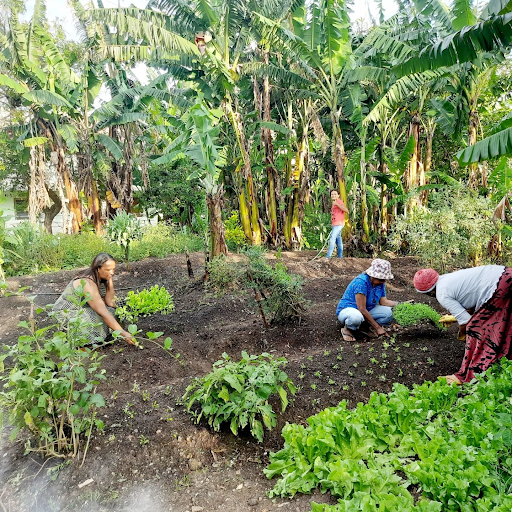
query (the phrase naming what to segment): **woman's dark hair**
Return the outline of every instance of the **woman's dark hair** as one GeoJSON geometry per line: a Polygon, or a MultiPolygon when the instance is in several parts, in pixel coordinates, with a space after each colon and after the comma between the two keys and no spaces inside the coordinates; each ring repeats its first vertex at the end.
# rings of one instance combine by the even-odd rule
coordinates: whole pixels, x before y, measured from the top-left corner
{"type": "Polygon", "coordinates": [[[98,271],[103,265],[109,261],[115,261],[114,257],[107,253],[103,252],[97,255],[93,260],[89,268],[84,271],[76,277],[76,279],[85,278],[91,279],[97,285],[98,289],[100,288],[101,280],[98,275],[98,271]]]}

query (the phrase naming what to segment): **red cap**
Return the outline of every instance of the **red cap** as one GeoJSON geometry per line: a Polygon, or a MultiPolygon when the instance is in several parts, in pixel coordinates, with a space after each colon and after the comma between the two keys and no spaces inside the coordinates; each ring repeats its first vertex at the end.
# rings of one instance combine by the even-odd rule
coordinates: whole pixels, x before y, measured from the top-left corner
{"type": "Polygon", "coordinates": [[[422,269],[416,272],[413,282],[417,292],[426,293],[431,291],[435,286],[439,278],[439,275],[434,269],[428,268],[426,269],[422,269]]]}

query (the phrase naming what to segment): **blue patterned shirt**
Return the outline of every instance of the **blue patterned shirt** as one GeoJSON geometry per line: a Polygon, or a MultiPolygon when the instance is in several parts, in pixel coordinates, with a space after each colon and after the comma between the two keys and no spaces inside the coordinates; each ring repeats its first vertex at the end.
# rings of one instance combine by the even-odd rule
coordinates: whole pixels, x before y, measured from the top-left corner
{"type": "Polygon", "coordinates": [[[383,283],[376,286],[372,286],[370,278],[366,273],[362,273],[351,281],[344,293],[342,298],[339,302],[337,307],[336,314],[338,315],[341,310],[350,307],[357,309],[356,294],[362,294],[366,296],[366,308],[369,311],[379,304],[381,298],[386,297],[385,284],[383,283]]]}

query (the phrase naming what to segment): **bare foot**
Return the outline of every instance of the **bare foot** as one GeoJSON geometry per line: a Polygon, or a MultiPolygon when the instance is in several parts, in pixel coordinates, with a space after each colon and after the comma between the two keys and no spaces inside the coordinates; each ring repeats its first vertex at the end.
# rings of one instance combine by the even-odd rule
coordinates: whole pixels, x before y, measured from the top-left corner
{"type": "Polygon", "coordinates": [[[344,341],[351,342],[357,341],[356,340],[356,339],[352,332],[347,328],[346,327],[342,327],[341,329],[341,333],[344,341]]]}

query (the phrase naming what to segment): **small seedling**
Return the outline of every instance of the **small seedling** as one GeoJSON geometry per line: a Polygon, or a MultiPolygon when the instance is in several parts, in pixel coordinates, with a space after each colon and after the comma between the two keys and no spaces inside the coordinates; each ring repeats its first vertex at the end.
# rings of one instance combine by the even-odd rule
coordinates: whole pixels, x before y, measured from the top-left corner
{"type": "Polygon", "coordinates": [[[345,391],[348,391],[349,389],[349,385],[344,385],[342,389],[345,391]]]}
{"type": "Polygon", "coordinates": [[[330,351],[328,350],[324,350],[324,356],[328,356],[330,353],[330,351]]]}
{"type": "Polygon", "coordinates": [[[144,446],[148,444],[149,443],[149,439],[148,439],[143,435],[141,434],[139,437],[139,442],[140,446],[144,446]]]}
{"type": "Polygon", "coordinates": [[[305,375],[304,372],[300,372],[302,373],[298,374],[298,377],[300,380],[304,379],[305,375]]]}
{"type": "Polygon", "coordinates": [[[372,369],[367,369],[366,372],[366,374],[370,375],[374,373],[372,369]]]}
{"type": "Polygon", "coordinates": [[[358,363],[356,361],[354,364],[353,362],[353,367],[356,368],[358,367],[358,363]]]}
{"type": "Polygon", "coordinates": [[[314,371],[314,376],[318,378],[322,377],[321,376],[321,372],[320,371],[316,371],[315,373],[314,371]]]}
{"type": "Polygon", "coordinates": [[[139,385],[135,380],[133,384],[132,391],[134,393],[139,393],[140,391],[140,387],[139,385]]]}
{"type": "Polygon", "coordinates": [[[339,369],[339,364],[335,364],[331,367],[336,370],[339,369]]]}
{"type": "Polygon", "coordinates": [[[129,418],[133,418],[134,416],[134,412],[130,409],[135,405],[127,401],[127,403],[123,409],[123,411],[129,418]]]}
{"type": "Polygon", "coordinates": [[[328,381],[329,386],[330,385],[334,385],[336,382],[334,380],[330,379],[328,381]]]}
{"type": "Polygon", "coordinates": [[[399,377],[403,376],[403,371],[400,367],[398,371],[398,375],[399,377]]]}
{"type": "Polygon", "coordinates": [[[435,363],[435,361],[431,358],[429,357],[427,360],[430,365],[434,365],[435,363]]]}
{"type": "Polygon", "coordinates": [[[150,395],[149,391],[145,390],[142,393],[142,397],[143,401],[146,401],[150,399],[150,395]]]}
{"type": "Polygon", "coordinates": [[[366,382],[364,381],[362,381],[361,384],[361,386],[365,387],[366,386],[366,382]]]}
{"type": "Polygon", "coordinates": [[[379,381],[384,382],[387,380],[386,376],[383,374],[382,374],[378,376],[379,380],[379,381]]]}
{"type": "Polygon", "coordinates": [[[428,351],[428,347],[424,346],[421,350],[425,352],[428,351]]]}
{"type": "Polygon", "coordinates": [[[337,360],[342,361],[343,359],[341,355],[338,355],[337,358],[337,360]]]}
{"type": "Polygon", "coordinates": [[[317,388],[316,384],[312,383],[314,384],[311,384],[311,389],[316,390],[316,386],[317,388]]]}

